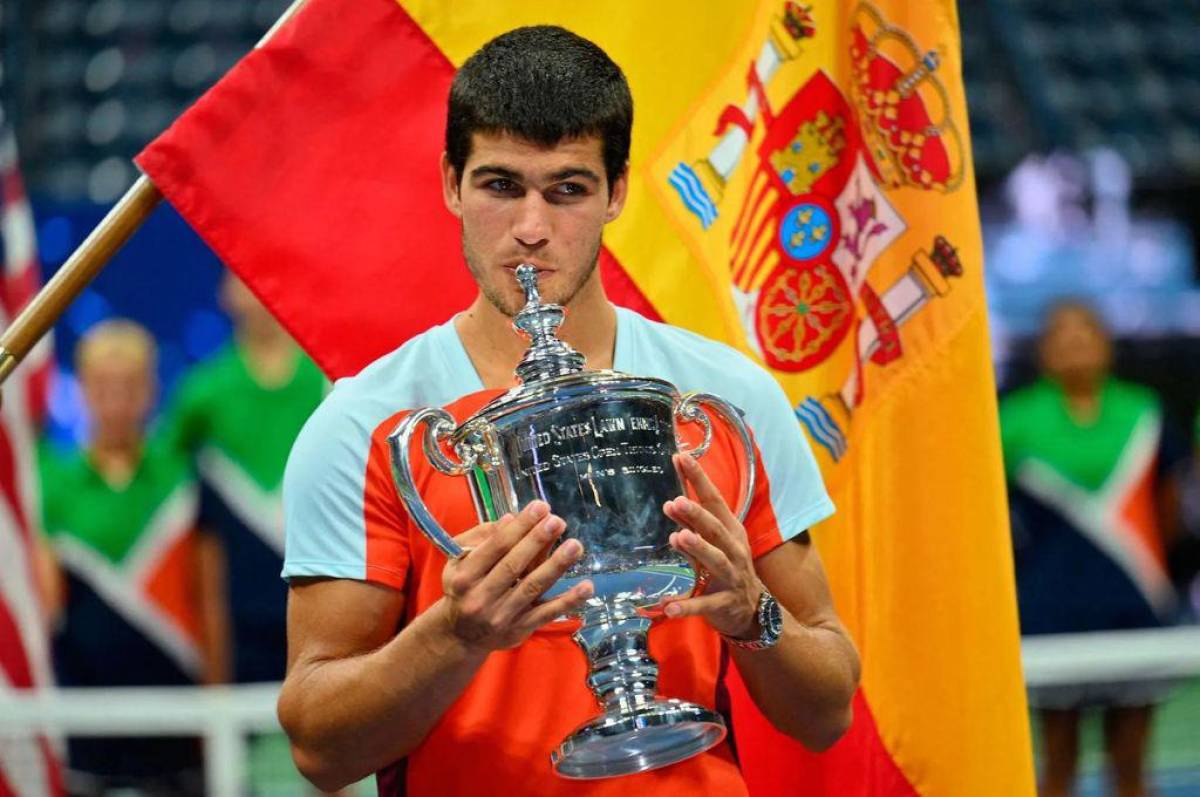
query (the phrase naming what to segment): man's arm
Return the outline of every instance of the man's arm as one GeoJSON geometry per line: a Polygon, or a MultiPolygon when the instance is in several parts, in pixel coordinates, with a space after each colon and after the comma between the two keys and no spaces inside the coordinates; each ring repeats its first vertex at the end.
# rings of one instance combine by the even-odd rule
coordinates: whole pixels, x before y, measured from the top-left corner
{"type": "Polygon", "coordinates": [[[757,604],[765,586],[777,599],[784,611],[784,629],[778,644],[767,650],[750,651],[732,646],[734,660],[757,706],[778,729],[816,751],[827,749],[848,729],[852,718],[851,703],[861,673],[858,653],[835,613],[826,577],[816,550],[806,541],[785,543],[755,561],[744,530],[706,474],[690,456],[678,456],[679,468],[696,492],[698,502],[683,497],[667,503],[664,511],[684,529],[672,535],[670,544],[711,575],[710,589],[702,596],[671,602],[664,608],[668,617],[703,616],[718,632],[734,638],[758,637],[757,604]]]}
{"type": "Polygon", "coordinates": [[[404,595],[391,588],[348,580],[293,578],[288,607],[289,663],[279,702],[279,718],[291,741],[293,755],[300,771],[320,788],[332,792],[411,753],[466,687],[491,651],[518,646],[539,627],[576,607],[593,594],[590,581],[543,605],[535,601],[583,554],[579,541],[569,540],[538,565],[539,557],[566,527],[542,502],[533,502],[518,515],[476,527],[458,538],[461,545],[474,547],[466,557],[448,562],[442,576],[445,596],[396,634],[404,616],[404,595]]]}
{"type": "Polygon", "coordinates": [[[852,720],[851,702],[860,677],[860,664],[856,649],[834,611],[825,574],[816,548],[807,539],[789,541],[754,561],[762,584],[776,597],[784,611],[783,634],[778,644],[768,650],[752,651],[730,646],[736,665],[756,705],[777,728],[816,751],[827,749],[845,733],[852,720]]]}

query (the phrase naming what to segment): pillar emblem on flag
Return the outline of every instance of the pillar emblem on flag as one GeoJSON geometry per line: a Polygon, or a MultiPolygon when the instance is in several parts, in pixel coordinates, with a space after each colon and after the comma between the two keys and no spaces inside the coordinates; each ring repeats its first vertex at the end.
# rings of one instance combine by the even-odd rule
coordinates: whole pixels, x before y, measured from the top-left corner
{"type": "Polygon", "coordinates": [[[750,62],[731,63],[732,74],[745,74],[740,105],[724,89],[697,113],[692,128],[704,129],[715,120],[711,139],[682,136],[666,175],[670,211],[715,269],[728,268],[730,294],[746,342],[781,379],[799,378],[797,416],[836,462],[846,453],[848,425],[866,395],[868,368],[891,366],[904,358],[903,325],[931,299],[945,294],[962,269],[953,246],[941,234],[930,244],[904,243],[907,256],[895,248],[913,235],[893,196],[897,192],[944,193],[956,190],[964,179],[964,145],[938,72],[942,60],[937,47],[922,49],[908,32],[890,25],[872,3],[858,3],[847,20],[849,70],[840,84],[806,50],[821,39],[820,18],[808,7],[785,1],[770,20],[750,62]]]}

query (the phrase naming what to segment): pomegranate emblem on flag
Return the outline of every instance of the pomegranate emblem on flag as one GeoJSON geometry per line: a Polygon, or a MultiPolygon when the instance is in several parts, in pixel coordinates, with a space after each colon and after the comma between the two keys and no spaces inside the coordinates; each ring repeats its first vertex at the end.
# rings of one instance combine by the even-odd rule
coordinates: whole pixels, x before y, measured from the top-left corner
{"type": "Polygon", "coordinates": [[[939,233],[927,252],[896,208],[895,192],[953,192],[963,183],[965,163],[963,140],[950,114],[951,104],[936,72],[941,64],[937,48],[923,51],[907,32],[888,24],[873,4],[859,2],[848,20],[850,72],[841,87],[821,68],[805,67],[807,42],[819,36],[812,7],[784,1],[746,73],[742,104],[716,104],[715,142],[704,156],[673,160],[665,181],[676,194],[672,209],[694,217],[683,229],[714,262],[728,268],[730,293],[747,344],[800,400],[795,412],[812,437],[838,462],[848,450],[847,430],[855,410],[865,399],[868,369],[891,367],[906,356],[901,327],[933,298],[945,295],[962,270],[955,248],[939,233]],[[736,213],[721,219],[732,196],[736,213]],[[754,164],[745,174],[738,171],[746,160],[754,164]],[[911,255],[895,252],[899,241],[911,255]]]}

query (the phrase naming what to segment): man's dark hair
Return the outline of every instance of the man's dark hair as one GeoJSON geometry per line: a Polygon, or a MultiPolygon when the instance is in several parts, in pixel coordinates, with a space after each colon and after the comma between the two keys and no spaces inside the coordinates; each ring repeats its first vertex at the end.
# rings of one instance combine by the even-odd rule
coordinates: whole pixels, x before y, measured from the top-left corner
{"type": "Polygon", "coordinates": [[[567,139],[596,135],[600,138],[609,189],[620,175],[628,159],[633,110],[631,93],[623,73],[602,49],[590,41],[558,26],[532,26],[514,29],[489,41],[465,62],[454,77],[450,92],[446,133],[446,153],[461,182],[474,133],[506,133],[548,147],[567,139]]]}

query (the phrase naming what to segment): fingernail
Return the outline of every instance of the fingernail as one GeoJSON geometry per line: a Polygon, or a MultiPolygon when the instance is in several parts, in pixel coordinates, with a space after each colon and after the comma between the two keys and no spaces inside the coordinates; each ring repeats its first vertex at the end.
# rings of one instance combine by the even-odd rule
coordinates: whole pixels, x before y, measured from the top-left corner
{"type": "Polygon", "coordinates": [[[545,516],[549,511],[549,506],[545,501],[536,500],[529,503],[525,509],[529,517],[536,519],[545,516]]]}
{"type": "Polygon", "coordinates": [[[559,535],[564,530],[566,525],[564,520],[560,517],[552,515],[545,521],[547,529],[555,536],[559,535]]]}
{"type": "Polygon", "coordinates": [[[593,584],[589,581],[582,583],[575,588],[576,596],[583,598],[587,598],[591,597],[594,591],[593,584]]]}
{"type": "Polygon", "coordinates": [[[576,539],[568,539],[561,544],[560,549],[563,550],[565,555],[573,559],[578,557],[582,552],[582,544],[576,539]]]}
{"type": "Polygon", "coordinates": [[[675,603],[672,603],[667,605],[664,611],[668,617],[677,617],[682,611],[679,605],[675,603]]]}
{"type": "Polygon", "coordinates": [[[555,518],[551,517],[542,521],[535,527],[534,532],[541,539],[547,541],[551,540],[558,536],[561,529],[556,527],[555,518]]]}

